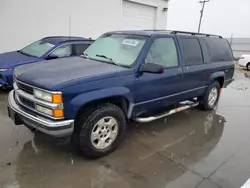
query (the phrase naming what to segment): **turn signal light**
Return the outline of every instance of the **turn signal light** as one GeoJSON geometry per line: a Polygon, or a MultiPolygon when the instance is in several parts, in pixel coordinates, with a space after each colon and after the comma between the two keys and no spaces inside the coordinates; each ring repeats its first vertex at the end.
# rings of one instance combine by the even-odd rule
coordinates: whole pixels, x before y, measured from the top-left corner
{"type": "Polygon", "coordinates": [[[64,117],[64,113],[63,109],[54,109],[53,112],[53,117],[58,118],[63,118],[64,117]]]}
{"type": "Polygon", "coordinates": [[[58,104],[62,104],[63,102],[62,98],[62,94],[52,94],[52,103],[58,104]]]}

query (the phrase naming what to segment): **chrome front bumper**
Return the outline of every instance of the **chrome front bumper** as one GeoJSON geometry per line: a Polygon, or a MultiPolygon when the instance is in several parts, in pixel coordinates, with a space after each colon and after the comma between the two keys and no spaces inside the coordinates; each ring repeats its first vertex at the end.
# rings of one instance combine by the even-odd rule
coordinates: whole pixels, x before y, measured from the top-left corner
{"type": "Polygon", "coordinates": [[[36,129],[46,134],[59,137],[66,136],[72,134],[74,127],[74,120],[65,120],[55,121],[47,119],[37,115],[32,115],[23,110],[17,103],[14,97],[14,90],[13,90],[9,93],[8,100],[8,106],[9,110],[14,112],[16,114],[23,124],[36,129]]]}

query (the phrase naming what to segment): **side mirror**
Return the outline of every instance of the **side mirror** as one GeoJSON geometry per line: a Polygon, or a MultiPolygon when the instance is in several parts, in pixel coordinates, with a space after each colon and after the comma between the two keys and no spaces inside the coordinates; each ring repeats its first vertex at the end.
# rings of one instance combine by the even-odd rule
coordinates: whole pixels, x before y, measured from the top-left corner
{"type": "Polygon", "coordinates": [[[57,59],[58,57],[58,56],[52,53],[53,54],[49,54],[46,58],[48,60],[53,59],[57,59]]]}
{"type": "Polygon", "coordinates": [[[140,69],[140,72],[144,72],[157,74],[161,74],[165,71],[164,70],[163,66],[157,64],[151,63],[146,63],[142,65],[140,69]]]}

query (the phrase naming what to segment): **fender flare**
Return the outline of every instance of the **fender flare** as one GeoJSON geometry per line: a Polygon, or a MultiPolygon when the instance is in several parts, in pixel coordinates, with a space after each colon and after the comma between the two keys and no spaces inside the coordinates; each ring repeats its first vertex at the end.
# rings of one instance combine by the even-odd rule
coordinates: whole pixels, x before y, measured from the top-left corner
{"type": "Polygon", "coordinates": [[[85,105],[90,102],[93,102],[97,100],[101,100],[106,98],[115,97],[122,97],[126,98],[129,103],[128,105],[128,109],[129,109],[131,105],[132,107],[134,103],[134,98],[132,94],[128,88],[124,87],[114,87],[112,88],[107,88],[93,91],[81,94],[72,99],[69,105],[70,110],[73,112],[74,116],[76,116],[77,112],[85,105]]]}
{"type": "Polygon", "coordinates": [[[216,72],[212,74],[211,73],[210,79],[210,83],[211,83],[217,78],[223,78],[225,82],[225,72],[223,71],[218,71],[220,72],[216,72]]]}

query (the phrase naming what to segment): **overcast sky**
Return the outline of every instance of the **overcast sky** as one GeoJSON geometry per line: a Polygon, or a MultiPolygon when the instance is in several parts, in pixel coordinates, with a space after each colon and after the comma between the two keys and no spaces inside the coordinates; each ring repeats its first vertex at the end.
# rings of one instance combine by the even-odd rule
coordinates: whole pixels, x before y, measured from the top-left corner
{"type": "MultiPolygon", "coordinates": [[[[201,28],[201,32],[217,34],[221,35],[224,37],[230,37],[233,32],[234,37],[246,37],[250,38],[250,0],[210,0],[210,2],[206,4],[201,28]]],[[[193,31],[197,31],[200,13],[201,5],[198,0],[169,0],[168,22],[167,25],[168,29],[181,30],[193,31]]]]}

